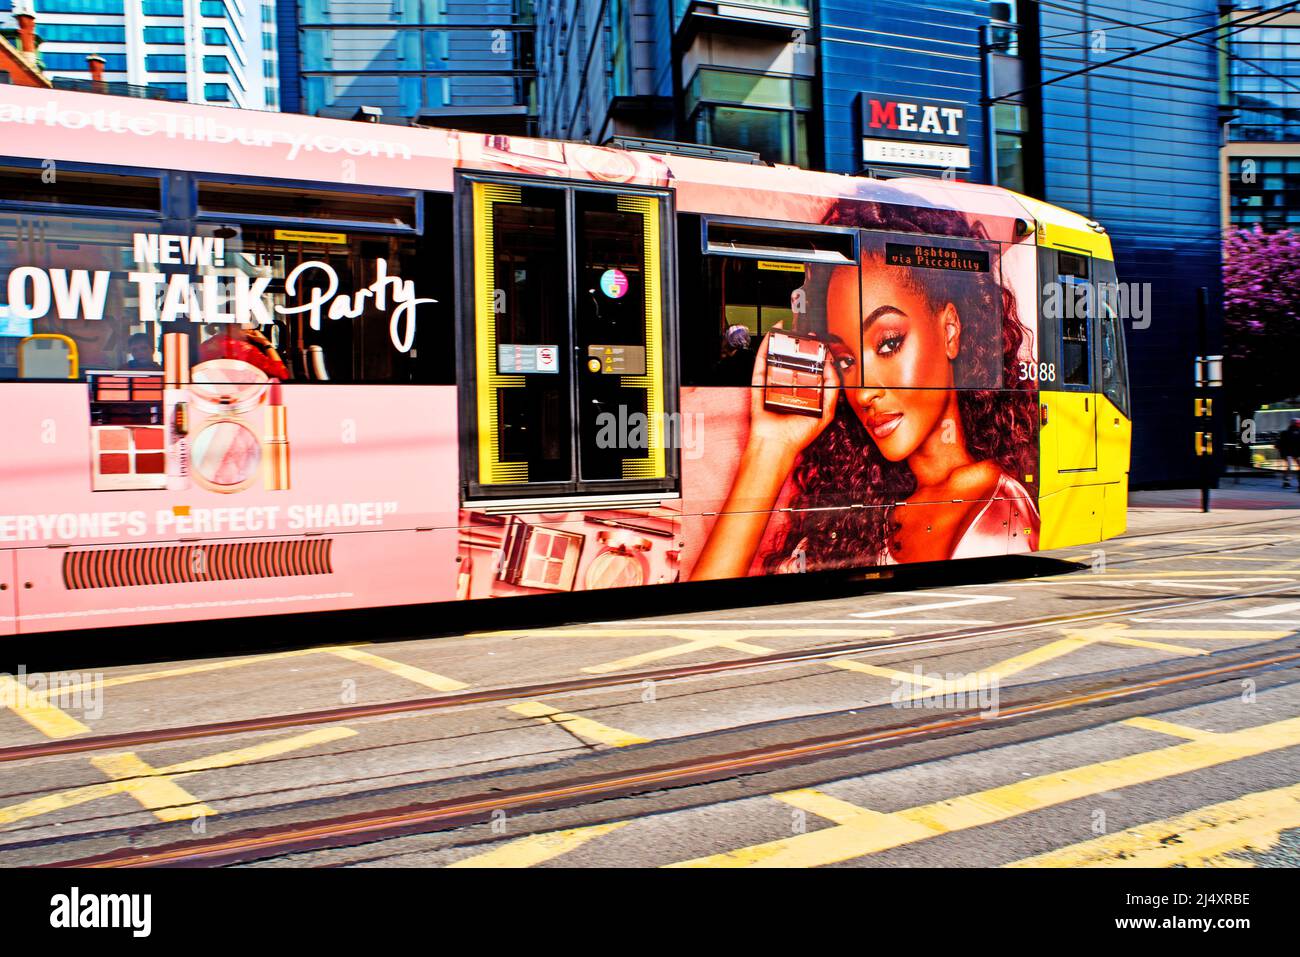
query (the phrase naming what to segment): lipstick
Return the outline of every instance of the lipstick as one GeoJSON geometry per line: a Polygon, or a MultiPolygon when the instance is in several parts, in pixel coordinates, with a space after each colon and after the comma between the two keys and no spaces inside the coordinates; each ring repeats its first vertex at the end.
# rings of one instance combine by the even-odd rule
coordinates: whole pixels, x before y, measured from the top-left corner
{"type": "Polygon", "coordinates": [[[290,449],[287,437],[287,410],[283,404],[280,380],[272,379],[265,411],[264,452],[264,487],[268,490],[287,490],[290,486],[290,449]]]}
{"type": "Polygon", "coordinates": [[[174,491],[187,490],[190,485],[190,454],[188,432],[188,388],[190,381],[189,338],[188,333],[164,333],[163,338],[164,368],[164,402],[166,434],[165,457],[166,489],[174,491]]]}

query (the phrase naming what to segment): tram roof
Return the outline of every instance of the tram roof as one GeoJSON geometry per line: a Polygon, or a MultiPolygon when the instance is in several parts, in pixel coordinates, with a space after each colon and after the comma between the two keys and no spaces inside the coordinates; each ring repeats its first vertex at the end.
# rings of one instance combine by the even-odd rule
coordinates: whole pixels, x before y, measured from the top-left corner
{"type": "Polygon", "coordinates": [[[998,187],[923,177],[881,180],[781,166],[746,165],[704,158],[628,151],[579,143],[421,127],[410,127],[68,91],[0,86],[0,122],[7,155],[117,166],[337,184],[443,191],[452,190],[455,170],[531,175],[569,180],[673,188],[678,211],[817,224],[837,201],[880,202],[960,211],[981,223],[991,239],[1007,242],[1092,238],[1090,248],[1110,257],[1099,227],[1074,214],[998,187]],[[1026,221],[1034,229],[1017,232],[1016,220],[1026,221]]]}

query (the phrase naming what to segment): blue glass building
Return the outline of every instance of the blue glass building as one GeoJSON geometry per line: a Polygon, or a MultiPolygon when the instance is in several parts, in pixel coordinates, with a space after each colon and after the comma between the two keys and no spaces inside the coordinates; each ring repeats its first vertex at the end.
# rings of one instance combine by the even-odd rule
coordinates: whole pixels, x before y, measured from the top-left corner
{"type": "Polygon", "coordinates": [[[1104,224],[1112,239],[1121,280],[1150,285],[1149,310],[1128,332],[1135,414],[1133,482],[1138,485],[1185,485],[1198,483],[1202,464],[1194,452],[1193,356],[1220,351],[1220,86],[1219,4],[1214,0],[1075,0],[1064,2],[961,0],[539,0],[539,121],[542,134],[601,142],[619,136],[664,138],[739,150],[765,161],[871,176],[929,175],[1000,184],[1077,211],[1104,224]]]}
{"type": "Polygon", "coordinates": [[[351,117],[364,107],[381,109],[384,119],[410,120],[445,126],[489,129],[496,132],[535,132],[533,0],[279,0],[279,41],[282,70],[293,77],[284,84],[284,108],[317,115],[351,117]]]}

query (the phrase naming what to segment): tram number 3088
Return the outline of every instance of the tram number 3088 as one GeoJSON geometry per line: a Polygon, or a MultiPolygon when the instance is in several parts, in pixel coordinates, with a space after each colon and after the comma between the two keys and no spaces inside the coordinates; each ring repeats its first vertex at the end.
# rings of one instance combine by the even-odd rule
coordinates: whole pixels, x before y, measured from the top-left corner
{"type": "Polygon", "coordinates": [[[1056,377],[1055,363],[1042,363],[1020,362],[1020,381],[1030,380],[1038,382],[1054,382],[1056,377]]]}

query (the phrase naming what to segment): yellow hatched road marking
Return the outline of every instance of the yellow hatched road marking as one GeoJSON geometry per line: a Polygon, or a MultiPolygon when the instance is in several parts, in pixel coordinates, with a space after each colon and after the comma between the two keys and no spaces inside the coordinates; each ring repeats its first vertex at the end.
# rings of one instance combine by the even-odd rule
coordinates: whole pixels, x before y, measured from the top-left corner
{"type": "MultiPolygon", "coordinates": [[[[32,690],[9,675],[0,675],[0,700],[20,718],[49,738],[60,738],[82,733],[89,732],[90,728],[48,702],[45,694],[32,690]]],[[[61,686],[56,690],[61,694],[73,694],[72,688],[61,686]]]]}
{"type": "Polygon", "coordinates": [[[1010,863],[1007,867],[1144,867],[1249,865],[1245,862],[1221,859],[1223,854],[1245,850],[1266,850],[1276,844],[1282,831],[1300,826],[1300,788],[1299,784],[1246,795],[1241,798],[1209,806],[1175,817],[1138,826],[1116,833],[1010,863]]]}
{"type": "Polygon", "coordinates": [[[567,853],[595,838],[624,827],[628,822],[624,821],[534,835],[512,841],[501,847],[469,857],[448,865],[451,868],[517,868],[530,867],[567,853]]]}
{"type": "Polygon", "coordinates": [[[212,815],[216,812],[183,789],[170,777],[160,776],[158,771],[131,752],[121,754],[91,757],[91,763],[109,777],[121,784],[120,791],[133,797],[145,808],[153,811],[156,817],[164,821],[176,821],[212,815]]]}
{"type": "MultiPolygon", "coordinates": [[[[772,649],[757,645],[741,640],[739,636],[747,633],[729,632],[719,632],[714,637],[693,639],[682,641],[675,645],[595,665],[583,667],[582,671],[590,673],[602,673],[635,668],[645,664],[708,649],[721,648],[752,655],[772,654],[772,649]]],[[[671,634],[664,637],[676,637],[671,634]]]]}
{"type": "Polygon", "coordinates": [[[509,706],[509,710],[524,717],[540,719],[545,723],[552,723],[560,725],[577,736],[585,740],[614,747],[620,747],[638,744],[649,743],[650,739],[613,728],[588,718],[564,712],[537,701],[529,701],[509,706]]]}
{"type": "Polygon", "coordinates": [[[1190,740],[1202,740],[1216,736],[1218,732],[1206,731],[1168,722],[1162,720],[1144,716],[1140,716],[1128,719],[1124,723],[1130,726],[1190,740]]]}
{"type": "Polygon", "coordinates": [[[779,796],[780,800],[794,807],[826,819],[838,824],[846,824],[852,821],[868,819],[879,819],[885,816],[880,812],[864,808],[812,788],[808,788],[785,792],[779,796]]]}
{"type": "Polygon", "coordinates": [[[180,667],[151,672],[143,672],[106,678],[101,681],[91,681],[72,686],[65,686],[58,689],[61,693],[70,693],[95,688],[106,688],[172,677],[178,677],[282,659],[297,657],[323,652],[330,649],[314,648],[266,654],[256,656],[218,661],[180,667]]]}
{"type": "Polygon", "coordinates": [[[1196,656],[1211,654],[1208,650],[1193,647],[1148,641],[1131,637],[1121,634],[1116,634],[1097,640],[1102,643],[1135,647],[1181,655],[1196,656]]]}
{"type": "Polygon", "coordinates": [[[921,686],[937,690],[944,690],[951,683],[939,678],[922,674],[910,673],[887,667],[871,665],[850,659],[832,659],[821,662],[828,666],[853,672],[921,686]]]}
{"type": "Polygon", "coordinates": [[[1193,627],[1174,629],[1146,628],[1125,630],[1124,635],[1151,638],[1213,639],[1228,640],[1248,639],[1262,641],[1275,640],[1288,637],[1293,633],[1285,630],[1213,629],[1195,627],[1196,623],[1194,619],[1188,621],[1193,627]]]}
{"type": "MultiPolygon", "coordinates": [[[[268,742],[154,769],[140,761],[145,773],[154,778],[176,778],[204,771],[220,769],[251,762],[355,735],[356,731],[340,727],[319,729],[286,739],[268,742]]],[[[128,793],[157,814],[162,806],[146,803],[141,794],[148,795],[151,800],[162,792],[147,788],[138,780],[130,779],[85,786],[45,796],[0,809],[0,826],[122,793],[128,793]]],[[[126,762],[115,764],[110,756],[91,759],[107,773],[127,767],[126,762]]],[[[184,818],[215,813],[200,806],[185,808],[184,818]]],[[[128,753],[127,757],[139,762],[135,755],[128,753]]],[[[187,803],[194,800],[185,794],[187,803]]]]}
{"type": "MultiPolygon", "coordinates": [[[[658,637],[677,640],[678,644],[612,661],[585,667],[580,670],[590,673],[603,673],[634,668],[652,662],[710,649],[721,648],[752,655],[773,654],[773,649],[753,643],[748,639],[770,637],[840,637],[851,639],[894,636],[894,629],[862,628],[669,628],[603,628],[596,630],[573,629],[547,632],[548,635],[573,636],[658,637]]],[[[832,662],[824,662],[839,667],[846,667],[832,662]]]]}
{"type": "Polygon", "coordinates": [[[675,867],[792,867],[817,866],[848,860],[926,838],[989,824],[1108,791],[1180,775],[1300,744],[1300,717],[1239,731],[1198,737],[1173,746],[1047,774],[1011,784],[895,812],[851,818],[841,825],[671,865],[675,867]]]}
{"type": "Polygon", "coordinates": [[[468,687],[466,683],[435,673],[351,647],[344,647],[322,649],[343,658],[380,669],[394,675],[435,690],[447,692],[461,690],[468,687]]]}

